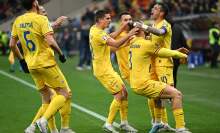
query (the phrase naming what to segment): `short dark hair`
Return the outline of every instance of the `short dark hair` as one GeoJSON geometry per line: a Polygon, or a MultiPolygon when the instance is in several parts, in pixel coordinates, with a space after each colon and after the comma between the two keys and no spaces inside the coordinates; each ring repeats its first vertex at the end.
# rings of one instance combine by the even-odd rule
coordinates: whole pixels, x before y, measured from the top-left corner
{"type": "Polygon", "coordinates": [[[96,10],[95,17],[95,22],[97,22],[101,19],[105,17],[105,14],[110,14],[110,11],[108,10],[98,10],[97,12],[96,10]]]}
{"type": "Polygon", "coordinates": [[[164,18],[168,15],[169,11],[169,9],[167,5],[163,3],[158,3],[156,4],[160,5],[162,13],[163,11],[164,13],[164,18]]]}
{"type": "Polygon", "coordinates": [[[22,6],[27,10],[33,9],[32,8],[33,2],[36,0],[22,0],[22,6]]]}
{"type": "Polygon", "coordinates": [[[128,12],[123,12],[122,13],[121,12],[119,16],[120,18],[124,15],[132,15],[128,12]]]}

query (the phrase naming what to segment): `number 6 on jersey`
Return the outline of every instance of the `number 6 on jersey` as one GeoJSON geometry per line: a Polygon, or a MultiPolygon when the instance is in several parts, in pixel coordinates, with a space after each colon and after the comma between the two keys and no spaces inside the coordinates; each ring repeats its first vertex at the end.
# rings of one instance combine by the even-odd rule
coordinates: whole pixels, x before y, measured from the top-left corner
{"type": "Polygon", "coordinates": [[[24,37],[26,44],[27,48],[32,52],[33,51],[35,51],[35,45],[33,41],[27,38],[27,37],[30,33],[30,31],[25,31],[24,33],[24,37]]]}

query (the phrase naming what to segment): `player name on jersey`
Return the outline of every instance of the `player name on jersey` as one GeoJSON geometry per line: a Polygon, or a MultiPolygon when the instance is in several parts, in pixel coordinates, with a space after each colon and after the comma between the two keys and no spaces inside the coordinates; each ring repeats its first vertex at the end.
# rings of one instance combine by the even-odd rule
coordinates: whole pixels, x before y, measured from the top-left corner
{"type": "Polygon", "coordinates": [[[133,44],[129,47],[132,48],[139,48],[142,47],[138,44],[133,44]]]}
{"type": "Polygon", "coordinates": [[[27,27],[32,28],[33,28],[33,26],[32,22],[30,23],[22,23],[20,24],[20,28],[29,28],[27,27]]]}

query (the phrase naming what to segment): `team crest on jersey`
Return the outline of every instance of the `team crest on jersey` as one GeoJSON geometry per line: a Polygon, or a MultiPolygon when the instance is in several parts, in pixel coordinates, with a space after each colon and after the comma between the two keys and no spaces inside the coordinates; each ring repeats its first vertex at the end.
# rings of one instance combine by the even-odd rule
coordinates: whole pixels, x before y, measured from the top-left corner
{"type": "Polygon", "coordinates": [[[107,35],[103,35],[105,36],[102,36],[102,39],[106,41],[108,39],[107,35]]]}

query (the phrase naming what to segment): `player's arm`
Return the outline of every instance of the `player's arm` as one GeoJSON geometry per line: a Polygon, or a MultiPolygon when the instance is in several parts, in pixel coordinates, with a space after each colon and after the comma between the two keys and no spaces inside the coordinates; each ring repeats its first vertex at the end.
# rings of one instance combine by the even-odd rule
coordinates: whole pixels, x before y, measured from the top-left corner
{"type": "Polygon", "coordinates": [[[53,34],[53,30],[50,24],[49,25],[49,21],[47,17],[42,17],[41,22],[41,27],[42,33],[44,37],[44,38],[47,43],[53,50],[59,54],[59,59],[63,64],[66,60],[66,59],[64,55],[58,45],[55,39],[54,38],[53,34]]]}
{"type": "Polygon", "coordinates": [[[166,48],[161,48],[157,50],[155,54],[159,56],[160,57],[166,57],[181,58],[187,58],[187,55],[183,53],[185,52],[175,50],[171,50],[166,48]]]}
{"type": "Polygon", "coordinates": [[[59,60],[63,63],[67,60],[66,59],[64,55],[58,45],[55,39],[54,38],[53,34],[49,33],[45,35],[45,39],[47,43],[53,50],[57,52],[59,56],[59,60]]]}
{"type": "Polygon", "coordinates": [[[164,27],[163,27],[159,29],[149,26],[146,25],[145,30],[146,31],[147,31],[158,36],[161,36],[166,34],[167,33],[167,29],[164,27]]]}
{"type": "Polygon", "coordinates": [[[18,39],[19,38],[15,37],[12,36],[10,40],[9,46],[14,54],[16,58],[17,57],[19,60],[19,62],[23,71],[26,73],[29,73],[29,70],[27,64],[20,51],[18,47],[17,48],[17,43],[18,39]]]}
{"type": "Polygon", "coordinates": [[[68,19],[68,17],[64,16],[60,16],[60,17],[55,20],[57,21],[52,22],[51,25],[52,28],[55,29],[61,26],[64,21],[68,19]]]}
{"type": "Polygon", "coordinates": [[[129,40],[129,38],[136,34],[138,33],[136,32],[140,29],[138,28],[133,28],[128,34],[121,38],[117,40],[116,40],[110,37],[106,39],[108,40],[106,41],[107,45],[117,48],[118,48],[128,40],[129,40]]]}
{"type": "Polygon", "coordinates": [[[19,38],[15,37],[12,36],[10,40],[9,46],[13,52],[16,57],[20,60],[24,59],[23,58],[23,57],[18,47],[17,48],[17,43],[18,39],[19,38]]]}
{"type": "Polygon", "coordinates": [[[127,23],[124,23],[123,25],[122,23],[118,30],[114,31],[115,32],[110,33],[110,37],[115,38],[124,30],[127,25],[127,23]]]}
{"type": "Polygon", "coordinates": [[[167,28],[164,26],[163,26],[159,29],[149,26],[139,22],[134,22],[133,26],[134,25],[136,27],[142,28],[144,31],[149,32],[158,36],[161,36],[166,34],[167,32],[167,28]]]}

